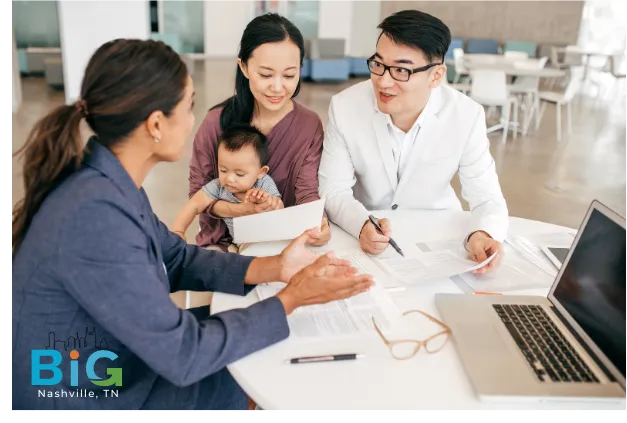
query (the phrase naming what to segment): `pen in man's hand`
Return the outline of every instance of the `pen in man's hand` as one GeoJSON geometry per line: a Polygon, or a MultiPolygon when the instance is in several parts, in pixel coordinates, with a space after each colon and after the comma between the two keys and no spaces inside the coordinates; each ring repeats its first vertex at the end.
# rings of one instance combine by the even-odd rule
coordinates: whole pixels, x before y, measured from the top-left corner
{"type": "Polygon", "coordinates": [[[307,357],[293,358],[285,361],[288,363],[293,364],[299,364],[319,362],[339,361],[346,360],[354,360],[359,358],[363,358],[366,356],[362,354],[340,354],[336,355],[318,356],[307,357]]]}
{"type": "MultiPolygon", "coordinates": [[[[378,222],[377,217],[376,219],[373,215],[369,215],[369,219],[371,222],[375,227],[380,234],[385,235],[381,227],[378,222]]],[[[390,237],[389,240],[390,245],[404,258],[404,254],[396,242],[390,237]]]]}

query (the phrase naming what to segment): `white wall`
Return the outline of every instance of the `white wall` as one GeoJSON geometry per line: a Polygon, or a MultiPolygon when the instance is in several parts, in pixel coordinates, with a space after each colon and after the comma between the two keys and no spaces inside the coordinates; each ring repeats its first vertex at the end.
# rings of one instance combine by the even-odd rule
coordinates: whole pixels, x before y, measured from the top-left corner
{"type": "Polygon", "coordinates": [[[377,39],[380,31],[377,28],[381,21],[381,1],[357,1],[353,2],[353,9],[350,36],[350,48],[348,51],[348,56],[366,58],[371,56],[375,51],[377,39]]]}
{"type": "Polygon", "coordinates": [[[346,40],[345,49],[345,55],[351,51],[352,42],[351,37],[351,25],[353,13],[353,1],[320,1],[319,6],[318,29],[318,38],[342,38],[346,40]]]}
{"type": "Polygon", "coordinates": [[[204,32],[205,40],[204,44],[205,56],[209,58],[233,58],[237,57],[241,37],[246,26],[254,17],[254,1],[204,1],[204,32]]]}
{"type": "Polygon", "coordinates": [[[346,40],[345,49],[345,55],[353,57],[369,57],[374,52],[378,33],[377,26],[380,22],[381,16],[381,1],[320,1],[319,6],[318,29],[318,38],[342,38],[346,40]]]}
{"type": "Polygon", "coordinates": [[[119,38],[129,38],[146,39],[150,38],[149,13],[149,1],[133,1],[129,2],[100,0],[87,2],[69,1],[59,1],[58,10],[66,102],[70,103],[76,100],[80,94],[80,87],[86,66],[90,58],[97,48],[107,41],[119,38]]]}
{"type": "MultiPolygon", "coordinates": [[[[8,92],[8,103],[9,113],[12,113],[16,112],[22,102],[22,83],[20,75],[20,69],[17,57],[17,51],[15,45],[15,30],[13,26],[13,0],[9,0],[8,6],[9,18],[8,59],[8,70],[7,74],[9,87],[8,92]]],[[[11,151],[11,140],[9,140],[9,151],[11,151]]]]}
{"type": "Polygon", "coordinates": [[[14,49],[15,43],[14,38],[10,36],[9,41],[9,68],[7,74],[8,74],[9,92],[9,100],[8,104],[9,108],[9,113],[15,112],[18,106],[18,103],[15,76],[15,67],[17,60],[14,49]]]}

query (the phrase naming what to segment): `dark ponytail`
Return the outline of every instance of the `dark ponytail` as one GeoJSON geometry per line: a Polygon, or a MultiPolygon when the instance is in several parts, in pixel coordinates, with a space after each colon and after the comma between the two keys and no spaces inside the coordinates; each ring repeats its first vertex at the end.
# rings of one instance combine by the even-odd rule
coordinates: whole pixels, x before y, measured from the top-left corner
{"type": "Polygon", "coordinates": [[[64,176],[79,168],[82,158],[82,141],[80,136],[79,125],[82,117],[79,109],[73,105],[64,105],[58,107],[36,124],[29,135],[26,142],[16,155],[22,154],[24,159],[23,173],[25,196],[14,207],[12,225],[13,229],[12,238],[13,251],[16,252],[34,215],[48,194],[64,176]]]}
{"type": "Polygon", "coordinates": [[[168,116],[183,97],[188,75],[186,67],[178,55],[163,42],[119,39],[104,44],[92,56],[85,71],[79,100],[75,104],[59,106],[35,124],[22,148],[14,154],[22,156],[25,197],[14,206],[12,225],[12,244],[14,257],[22,243],[33,218],[50,192],[69,175],[80,168],[83,157],[83,145],[79,125],[83,117],[96,136],[99,143],[109,148],[125,138],[158,109],[168,116]]]}
{"type": "MultiPolygon", "coordinates": [[[[287,19],[277,14],[269,13],[254,18],[246,27],[241,38],[238,57],[243,63],[247,63],[254,50],[261,45],[267,43],[274,43],[289,40],[296,44],[300,51],[300,66],[302,67],[305,52],[303,36],[298,28],[287,19]]],[[[249,85],[249,81],[237,65],[235,84],[235,95],[210,109],[223,107],[220,117],[221,130],[225,130],[234,125],[251,124],[254,108],[254,98],[249,85]]],[[[301,83],[300,78],[297,87],[292,97],[296,97],[300,90],[301,83]]]]}

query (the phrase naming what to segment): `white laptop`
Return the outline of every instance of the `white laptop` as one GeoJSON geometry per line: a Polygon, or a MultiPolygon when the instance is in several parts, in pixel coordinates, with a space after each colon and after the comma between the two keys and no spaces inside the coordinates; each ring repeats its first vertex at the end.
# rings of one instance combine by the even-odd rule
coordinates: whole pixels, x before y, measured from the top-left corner
{"type": "Polygon", "coordinates": [[[436,294],[435,301],[444,322],[451,327],[455,346],[478,396],[484,400],[505,400],[590,399],[599,400],[625,398],[626,322],[625,314],[626,282],[626,260],[625,219],[595,200],[589,208],[582,225],[547,297],[446,294],[436,294]]]}

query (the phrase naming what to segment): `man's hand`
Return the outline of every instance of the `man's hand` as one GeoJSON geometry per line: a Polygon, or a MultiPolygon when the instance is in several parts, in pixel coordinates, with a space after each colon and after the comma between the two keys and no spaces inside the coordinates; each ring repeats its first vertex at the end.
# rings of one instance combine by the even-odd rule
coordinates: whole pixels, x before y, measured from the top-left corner
{"type": "Polygon", "coordinates": [[[502,244],[496,240],[492,239],[490,235],[483,231],[478,231],[473,233],[468,241],[467,246],[468,251],[472,260],[481,263],[493,254],[497,255],[488,264],[481,268],[475,270],[473,273],[478,274],[483,274],[492,270],[498,267],[502,259],[502,244]]]}
{"type": "Polygon", "coordinates": [[[307,245],[316,246],[322,246],[327,244],[331,237],[331,231],[329,223],[327,218],[323,217],[320,229],[316,228],[309,231],[309,237],[306,243],[307,245]]]}
{"type": "Polygon", "coordinates": [[[391,236],[391,224],[387,218],[377,220],[382,229],[384,234],[382,235],[378,232],[374,225],[368,220],[362,228],[359,238],[361,249],[365,252],[371,254],[378,254],[384,251],[389,244],[389,240],[391,236]]]}

